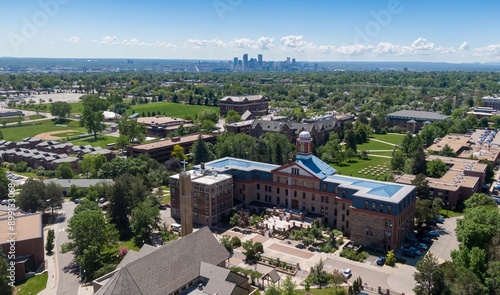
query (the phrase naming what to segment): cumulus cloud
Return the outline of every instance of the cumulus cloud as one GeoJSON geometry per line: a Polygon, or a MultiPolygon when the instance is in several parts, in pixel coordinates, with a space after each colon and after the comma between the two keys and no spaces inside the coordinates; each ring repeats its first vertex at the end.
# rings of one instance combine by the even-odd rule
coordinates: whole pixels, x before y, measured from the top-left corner
{"type": "Polygon", "coordinates": [[[158,41],[157,41],[153,44],[158,47],[169,48],[176,48],[177,46],[171,43],[162,42],[158,41]]]}
{"type": "Polygon", "coordinates": [[[315,48],[314,44],[311,42],[307,42],[304,40],[304,36],[300,35],[296,36],[297,35],[290,35],[281,38],[281,42],[284,47],[290,49],[294,49],[298,51],[303,52],[307,50],[310,50],[315,48]]]}
{"type": "Polygon", "coordinates": [[[209,40],[203,39],[190,39],[187,41],[187,45],[197,49],[202,48],[221,48],[226,46],[226,45],[222,40],[216,39],[209,40]]]}
{"type": "Polygon", "coordinates": [[[475,51],[474,56],[500,56],[500,44],[496,44],[494,45],[489,45],[485,47],[475,48],[474,51],[475,51]]]}
{"type": "Polygon", "coordinates": [[[80,38],[76,36],[73,36],[67,39],[64,39],[69,42],[76,43],[80,42],[80,38]]]}
{"type": "Polygon", "coordinates": [[[117,44],[118,42],[118,38],[115,36],[106,36],[97,42],[100,44],[117,44]]]}
{"type": "Polygon", "coordinates": [[[337,54],[344,55],[364,55],[369,53],[373,51],[374,47],[371,45],[344,45],[346,46],[341,46],[339,47],[335,50],[337,54]]]}
{"type": "Polygon", "coordinates": [[[458,50],[462,51],[466,51],[470,50],[469,42],[464,42],[459,46],[458,50]]]}
{"type": "Polygon", "coordinates": [[[143,42],[136,38],[131,38],[133,39],[126,39],[122,41],[122,45],[128,45],[145,46],[150,46],[154,44],[143,42]]]}
{"type": "Polygon", "coordinates": [[[274,48],[274,37],[267,37],[261,36],[258,40],[254,40],[246,38],[242,38],[234,39],[228,44],[232,47],[242,49],[251,49],[268,50],[274,48]]]}

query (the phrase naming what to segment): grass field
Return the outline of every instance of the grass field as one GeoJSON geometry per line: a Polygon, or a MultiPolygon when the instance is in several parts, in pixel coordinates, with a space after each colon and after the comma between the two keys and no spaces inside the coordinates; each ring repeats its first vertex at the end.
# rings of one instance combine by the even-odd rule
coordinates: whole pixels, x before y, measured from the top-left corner
{"type": "Polygon", "coordinates": [[[46,271],[45,273],[33,277],[21,284],[16,287],[16,294],[18,295],[22,295],[37,294],[44,290],[46,286],[48,277],[48,273],[46,271]]]}
{"type": "Polygon", "coordinates": [[[187,115],[194,115],[198,114],[201,110],[206,109],[211,109],[219,113],[219,107],[209,107],[202,105],[192,105],[179,103],[161,102],[156,103],[152,103],[136,105],[132,106],[131,109],[127,110],[127,115],[130,115],[135,112],[140,114],[143,112],[147,114],[149,110],[149,112],[153,112],[157,113],[160,112],[163,116],[164,112],[166,116],[173,117],[179,117],[183,118],[187,115]]]}
{"type": "MultiPolygon", "coordinates": [[[[31,107],[26,107],[22,108],[18,107],[14,107],[12,108],[23,110],[38,111],[36,110],[43,112],[49,112],[50,114],[50,107],[51,103],[45,103],[41,104],[35,104],[41,106],[43,105],[47,107],[45,109],[41,109],[40,106],[37,110],[34,106],[36,105],[34,105],[31,107]]],[[[71,114],[74,114],[81,113],[83,109],[83,103],[81,102],[76,102],[74,103],[70,103],[71,107],[71,114]]]]}
{"type": "Polygon", "coordinates": [[[130,241],[124,241],[119,243],[117,247],[118,250],[122,248],[123,247],[127,247],[129,251],[130,250],[139,251],[140,249],[140,248],[136,246],[133,240],[128,240],[130,241]]]}
{"type": "Polygon", "coordinates": [[[381,142],[370,140],[369,142],[361,144],[360,146],[358,143],[357,148],[358,151],[365,150],[393,150],[394,148],[394,146],[393,145],[389,145],[381,142]]]}
{"type": "MultiPolygon", "coordinates": [[[[310,292],[307,292],[303,289],[299,289],[295,290],[297,295],[298,294],[303,295],[307,294],[316,295],[333,295],[340,294],[336,291],[337,289],[335,288],[324,288],[320,289],[314,288],[312,287],[317,287],[313,285],[309,291],[310,292]]],[[[338,291],[339,290],[343,289],[345,292],[345,288],[339,287],[338,286],[338,291]]],[[[343,292],[342,294],[348,294],[344,292],[343,292]]]]}
{"type": "Polygon", "coordinates": [[[389,175],[392,173],[390,162],[391,159],[375,157],[371,156],[368,160],[355,159],[353,163],[344,162],[344,166],[331,165],[336,169],[343,175],[364,178],[372,179],[383,180],[384,176],[389,175]],[[384,166],[384,164],[389,168],[388,172],[381,176],[373,176],[370,174],[363,174],[359,173],[363,168],[367,168],[369,166],[378,166],[376,165],[384,166]]]}
{"type": "Polygon", "coordinates": [[[406,134],[400,134],[393,133],[389,134],[373,134],[372,137],[376,139],[384,141],[395,144],[401,144],[405,135],[406,134]]]}
{"type": "Polygon", "coordinates": [[[34,114],[36,115],[30,115],[29,118],[31,120],[33,120],[45,118],[45,116],[38,114],[34,114]]]}
{"type": "Polygon", "coordinates": [[[117,139],[116,137],[109,136],[105,136],[99,135],[96,141],[93,137],[89,137],[84,139],[78,140],[74,140],[70,141],[75,145],[85,145],[98,146],[102,148],[106,148],[106,145],[110,143],[116,143],[117,139]]]}
{"type": "Polygon", "coordinates": [[[64,138],[69,137],[71,138],[72,137],[84,134],[86,134],[86,132],[74,131],[68,131],[68,132],[53,134],[53,136],[64,138]]]}
{"type": "MultiPolygon", "coordinates": [[[[50,120],[43,120],[41,121],[37,121],[35,125],[27,124],[23,124],[20,126],[9,126],[1,128],[0,129],[4,135],[4,139],[12,141],[18,141],[24,138],[28,137],[32,137],[38,134],[48,132],[68,129],[68,126],[75,124],[71,122],[66,126],[55,126],[59,125],[50,120]]],[[[73,126],[72,125],[71,129],[76,129],[77,131],[86,132],[85,128],[73,126]]],[[[60,124],[64,125],[65,123],[60,124]]]]}

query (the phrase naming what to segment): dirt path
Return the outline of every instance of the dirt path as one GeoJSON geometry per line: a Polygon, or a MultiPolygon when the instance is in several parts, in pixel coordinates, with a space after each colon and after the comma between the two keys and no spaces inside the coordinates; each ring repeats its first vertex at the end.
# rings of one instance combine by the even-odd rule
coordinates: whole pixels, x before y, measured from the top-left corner
{"type": "Polygon", "coordinates": [[[61,138],[62,137],[57,137],[52,135],[57,134],[71,132],[79,132],[76,130],[59,130],[57,131],[53,131],[49,132],[41,133],[33,137],[35,137],[44,140],[60,140],[61,138]]]}

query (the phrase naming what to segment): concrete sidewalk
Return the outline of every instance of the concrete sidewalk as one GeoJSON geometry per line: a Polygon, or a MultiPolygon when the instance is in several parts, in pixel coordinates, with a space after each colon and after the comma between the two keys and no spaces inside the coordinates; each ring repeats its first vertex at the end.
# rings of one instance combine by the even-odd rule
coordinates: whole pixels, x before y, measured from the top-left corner
{"type": "Polygon", "coordinates": [[[59,227],[58,224],[47,225],[44,229],[44,240],[45,238],[44,245],[45,245],[49,230],[53,228],[55,236],[54,241],[54,248],[53,253],[49,255],[45,252],[45,268],[48,273],[48,278],[46,288],[38,294],[45,295],[57,295],[58,272],[57,255],[56,251],[58,251],[60,246],[56,244],[58,231],[59,227]]]}

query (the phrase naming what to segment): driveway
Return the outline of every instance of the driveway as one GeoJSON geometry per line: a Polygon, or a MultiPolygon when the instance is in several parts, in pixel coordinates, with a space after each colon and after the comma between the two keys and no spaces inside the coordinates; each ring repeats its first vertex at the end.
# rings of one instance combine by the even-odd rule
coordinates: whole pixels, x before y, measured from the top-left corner
{"type": "Polygon", "coordinates": [[[440,234],[438,238],[434,242],[431,246],[429,250],[436,256],[442,259],[447,260],[451,260],[451,256],[450,254],[452,250],[457,250],[459,246],[455,231],[458,219],[463,217],[453,217],[451,218],[447,218],[443,224],[438,224],[436,229],[440,234]]]}

